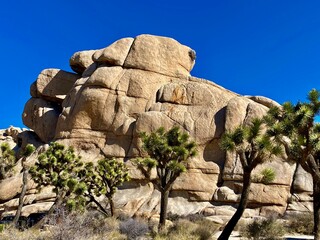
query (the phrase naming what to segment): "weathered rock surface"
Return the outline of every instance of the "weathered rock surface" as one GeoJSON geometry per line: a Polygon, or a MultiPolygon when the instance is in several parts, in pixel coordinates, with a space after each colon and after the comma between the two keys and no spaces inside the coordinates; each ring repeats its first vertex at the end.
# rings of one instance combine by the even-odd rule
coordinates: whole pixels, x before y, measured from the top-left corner
{"type": "Polygon", "coordinates": [[[97,51],[93,50],[88,50],[90,51],[82,51],[74,53],[70,59],[69,61],[71,69],[74,71],[79,74],[81,74],[89,67],[93,64],[93,59],[92,61],[93,54],[97,51]]]}
{"type": "MultiPolygon", "coordinates": [[[[224,153],[219,147],[219,139],[226,130],[231,130],[239,124],[248,124],[253,118],[263,116],[271,106],[279,105],[275,101],[261,96],[241,96],[209,81],[190,76],[195,60],[195,52],[190,48],[181,44],[174,39],[149,35],[141,35],[134,38],[123,38],[103,49],[78,52],[71,57],[70,64],[76,74],[54,69],[43,70],[37,80],[31,87],[31,99],[26,103],[23,115],[24,124],[31,128],[39,139],[31,132],[18,134],[25,147],[28,137],[40,145],[54,140],[74,146],[87,161],[96,161],[103,156],[110,156],[123,159],[129,167],[132,179],[131,183],[126,183],[115,196],[116,207],[129,214],[144,214],[150,216],[157,215],[159,210],[159,191],[149,182],[141,176],[130,160],[141,155],[142,151],[138,133],[142,131],[151,132],[162,126],[168,129],[176,124],[188,132],[198,145],[198,155],[189,162],[187,172],[181,175],[174,184],[169,203],[169,212],[184,215],[195,213],[202,213],[218,222],[225,222],[233,213],[241,191],[242,170],[236,155],[224,153]]],[[[277,213],[282,214],[286,211],[302,211],[310,208],[310,199],[304,194],[310,190],[310,181],[307,174],[296,168],[296,164],[286,162],[285,157],[275,158],[255,170],[254,174],[258,174],[265,167],[274,168],[277,174],[275,181],[269,185],[254,183],[250,195],[250,208],[244,213],[247,217],[277,213]],[[296,188],[296,192],[289,191],[296,188]]],[[[14,209],[22,178],[18,173],[13,179],[0,182],[0,209],[10,208],[14,209]],[[11,189],[7,183],[11,181],[11,189]]],[[[51,195],[35,194],[35,190],[30,186],[26,200],[25,214],[31,211],[39,212],[49,206],[51,195]]],[[[9,140],[2,137],[2,141],[9,140]]]]}
{"type": "Polygon", "coordinates": [[[26,103],[23,115],[23,121],[25,125],[33,129],[41,140],[44,142],[50,142],[55,136],[55,131],[57,122],[60,114],[59,105],[53,102],[49,102],[41,98],[32,98],[26,103]]]}
{"type": "Polygon", "coordinates": [[[135,38],[130,50],[127,56],[123,66],[126,68],[132,68],[145,70],[169,76],[178,77],[182,77],[189,76],[192,69],[194,65],[195,59],[195,52],[190,48],[181,44],[175,40],[170,38],[164,37],[157,37],[150,35],[140,35],[135,38]]]}
{"type": "Polygon", "coordinates": [[[123,66],[124,63],[128,55],[130,49],[134,40],[133,38],[124,38],[115,42],[106,48],[99,50],[97,50],[94,54],[92,58],[94,62],[101,63],[106,63],[110,65],[117,66],[123,66]]]}
{"type": "Polygon", "coordinates": [[[70,90],[76,81],[79,77],[78,75],[71,73],[58,69],[44,69],[39,75],[35,83],[31,86],[31,90],[30,90],[32,97],[37,97],[45,99],[52,102],[62,102],[66,95],[70,90]]]}

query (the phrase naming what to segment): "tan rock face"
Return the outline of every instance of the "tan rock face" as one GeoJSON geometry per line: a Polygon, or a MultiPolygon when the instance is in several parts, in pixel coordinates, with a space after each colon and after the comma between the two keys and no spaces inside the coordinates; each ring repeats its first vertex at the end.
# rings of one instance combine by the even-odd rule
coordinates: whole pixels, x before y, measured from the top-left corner
{"type": "Polygon", "coordinates": [[[91,50],[87,51],[83,51],[74,53],[70,59],[69,61],[71,69],[77,73],[82,74],[93,62],[92,58],[94,53],[97,52],[94,50],[91,50]]]}
{"type": "Polygon", "coordinates": [[[129,68],[135,68],[154,72],[170,76],[177,77],[181,77],[188,76],[194,65],[195,57],[195,52],[187,46],[182,45],[178,42],[173,39],[164,37],[157,37],[150,35],[141,35],[135,38],[128,55],[124,63],[124,67],[129,68]]]}
{"type": "Polygon", "coordinates": [[[78,75],[61,70],[57,69],[44,69],[39,75],[36,81],[36,96],[32,97],[38,97],[54,102],[62,102],[66,95],[71,89],[74,84],[79,77],[78,75]]]}
{"type": "MultiPolygon", "coordinates": [[[[195,52],[190,48],[181,44],[174,39],[149,35],[141,35],[134,38],[123,38],[103,49],[75,53],[70,60],[71,67],[77,74],[51,69],[43,71],[30,89],[32,97],[26,104],[23,116],[24,123],[33,130],[46,143],[56,140],[68,145],[72,145],[85,157],[86,161],[96,161],[104,156],[117,157],[127,162],[133,180],[121,188],[116,197],[116,205],[129,214],[148,212],[150,216],[159,213],[159,191],[139,175],[131,160],[142,154],[141,143],[137,135],[143,131],[150,132],[162,127],[168,129],[177,124],[198,143],[198,155],[187,164],[188,171],[179,177],[173,187],[169,203],[169,209],[172,213],[187,214],[201,212],[219,212],[215,205],[223,204],[228,205],[238,202],[241,189],[242,170],[237,157],[222,151],[219,146],[219,139],[226,130],[231,130],[239,124],[248,124],[253,118],[263,116],[271,106],[278,105],[273,101],[261,96],[243,97],[209,81],[189,76],[195,61],[195,52]]],[[[284,163],[284,159],[275,159],[275,161],[260,167],[274,167],[279,175],[273,185],[254,184],[250,200],[254,213],[273,211],[276,208],[278,212],[284,210],[290,195],[290,187],[296,166],[284,163]]],[[[306,181],[296,183],[300,189],[307,190],[306,181]]],[[[16,192],[1,197],[6,200],[14,197],[16,192]]],[[[262,169],[255,169],[257,173],[262,169]]]]}
{"type": "Polygon", "coordinates": [[[45,142],[50,142],[54,138],[55,134],[56,125],[59,117],[60,112],[59,105],[53,102],[49,102],[41,98],[31,98],[26,104],[24,109],[23,116],[22,116],[24,124],[34,130],[41,140],[45,142]]]}
{"type": "MultiPolygon", "coordinates": [[[[10,200],[11,199],[21,192],[22,182],[22,174],[18,174],[14,176],[1,181],[0,184],[0,190],[1,188],[0,197],[0,201],[10,200]]],[[[27,188],[30,189],[35,188],[35,184],[31,181],[29,181],[27,188]]]]}
{"type": "Polygon", "coordinates": [[[123,66],[124,63],[127,57],[129,51],[131,47],[134,40],[133,38],[124,38],[115,42],[106,48],[96,51],[94,55],[93,54],[93,59],[95,62],[102,63],[106,63],[110,65],[117,66],[123,66]]]}
{"type": "Polygon", "coordinates": [[[296,192],[300,193],[303,192],[313,192],[313,182],[311,174],[307,172],[299,165],[295,173],[295,177],[294,179],[293,186],[296,192]]]}

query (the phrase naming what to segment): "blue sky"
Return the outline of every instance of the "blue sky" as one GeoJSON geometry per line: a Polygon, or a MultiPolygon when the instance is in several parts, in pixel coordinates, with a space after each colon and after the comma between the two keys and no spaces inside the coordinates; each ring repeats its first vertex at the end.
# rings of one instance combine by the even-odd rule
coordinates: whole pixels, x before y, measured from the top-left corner
{"type": "Polygon", "coordinates": [[[320,89],[320,1],[272,0],[262,0],[240,1],[236,0],[160,1],[149,0],[143,1],[99,1],[95,0],[87,1],[82,0],[30,1],[18,0],[16,1],[2,1],[0,9],[0,58],[1,80],[0,130],[11,125],[23,127],[21,116],[25,102],[29,99],[29,86],[44,68],[58,68],[71,71],[68,64],[70,56],[76,51],[102,48],[123,37],[134,36],[145,33],[171,37],[192,48],[197,52],[196,64],[191,75],[207,79],[235,92],[246,95],[263,95],[279,102],[305,100],[308,91],[314,88],[320,89]]]}

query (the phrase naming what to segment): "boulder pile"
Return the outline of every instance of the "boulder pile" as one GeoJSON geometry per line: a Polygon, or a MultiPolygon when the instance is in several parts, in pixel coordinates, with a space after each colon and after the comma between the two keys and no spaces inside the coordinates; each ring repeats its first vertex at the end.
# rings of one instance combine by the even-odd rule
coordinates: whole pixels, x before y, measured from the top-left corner
{"type": "MultiPolygon", "coordinates": [[[[226,89],[210,81],[191,76],[190,72],[195,64],[195,51],[171,38],[148,35],[140,35],[134,38],[123,38],[102,49],[77,52],[70,58],[70,65],[74,73],[58,69],[44,69],[30,88],[31,99],[25,104],[23,115],[23,123],[33,131],[20,130],[19,134],[2,132],[0,141],[14,141],[18,148],[29,142],[36,144],[41,151],[50,141],[58,141],[64,144],[74,146],[85,161],[96,161],[105,156],[123,159],[129,168],[132,180],[120,188],[115,197],[116,206],[130,215],[141,214],[152,216],[159,213],[159,191],[147,180],[143,178],[131,160],[141,155],[141,143],[137,135],[142,131],[151,132],[162,126],[168,129],[174,125],[178,125],[194,139],[198,145],[198,155],[189,162],[188,171],[180,176],[175,183],[169,202],[169,213],[183,215],[201,213],[218,222],[224,222],[230,218],[240,197],[242,173],[239,160],[234,154],[227,154],[219,148],[219,141],[223,133],[234,128],[240,124],[246,124],[254,118],[263,116],[270,107],[279,104],[272,100],[259,96],[242,96],[226,89]]],[[[287,214],[312,210],[312,181],[306,172],[294,163],[289,162],[284,155],[256,168],[254,174],[258,174],[265,167],[273,168],[276,173],[276,180],[271,184],[253,183],[250,198],[249,208],[245,212],[244,217],[273,214],[287,214]]],[[[17,207],[17,198],[21,183],[21,175],[18,170],[15,176],[0,182],[0,212],[7,215],[17,207]]],[[[51,206],[53,195],[48,188],[41,193],[36,193],[34,184],[30,184],[23,215],[43,211],[51,206]]],[[[35,161],[36,156],[31,156],[30,164],[35,161]]]]}

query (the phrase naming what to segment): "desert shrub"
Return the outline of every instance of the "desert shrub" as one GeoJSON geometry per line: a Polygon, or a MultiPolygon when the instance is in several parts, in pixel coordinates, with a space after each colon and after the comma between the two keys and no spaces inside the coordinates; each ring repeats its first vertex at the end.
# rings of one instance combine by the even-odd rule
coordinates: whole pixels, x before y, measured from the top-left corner
{"type": "Polygon", "coordinates": [[[206,240],[213,239],[212,237],[218,229],[220,225],[211,221],[207,219],[202,215],[194,214],[189,216],[185,218],[180,218],[173,222],[173,226],[169,227],[167,230],[160,233],[156,233],[153,235],[153,239],[160,240],[168,239],[173,240],[206,240]]]}
{"type": "MultiPolygon", "coordinates": [[[[198,231],[198,225],[195,223],[187,219],[177,219],[179,220],[175,221],[173,226],[166,232],[162,232],[157,234],[154,237],[155,240],[162,240],[166,239],[175,240],[198,240],[200,239],[196,232],[198,231]]],[[[199,234],[206,235],[207,235],[207,233],[201,233],[199,234]]],[[[201,231],[199,228],[199,232],[201,231]]]]}
{"type": "Polygon", "coordinates": [[[198,222],[204,219],[205,219],[204,215],[200,214],[191,214],[187,216],[187,219],[192,222],[198,222]]]}
{"type": "Polygon", "coordinates": [[[124,240],[128,238],[119,232],[119,222],[117,219],[110,217],[108,218],[103,214],[97,211],[91,211],[79,214],[75,212],[70,213],[64,208],[59,208],[48,218],[47,218],[45,227],[43,231],[40,231],[32,228],[21,231],[14,228],[5,228],[0,234],[0,240],[17,240],[15,239],[23,240],[54,240],[58,239],[69,240],[92,240],[105,239],[124,240]]]}
{"type": "Polygon", "coordinates": [[[0,224],[0,233],[4,231],[5,227],[5,224],[0,224]]]}
{"type": "Polygon", "coordinates": [[[183,232],[190,232],[190,233],[194,231],[197,227],[197,224],[186,219],[179,219],[176,223],[175,221],[174,227],[173,225],[172,231],[183,232]]]}
{"type": "Polygon", "coordinates": [[[128,238],[129,240],[133,240],[141,236],[143,236],[149,232],[149,228],[147,224],[141,220],[131,218],[120,223],[120,233],[125,234],[128,238]]]}
{"type": "Polygon", "coordinates": [[[285,233],[285,228],[282,224],[278,222],[273,218],[267,218],[269,219],[259,220],[255,220],[247,225],[242,229],[240,229],[240,234],[245,237],[256,240],[257,239],[274,240],[281,239],[281,238],[285,233]]]}
{"type": "Polygon", "coordinates": [[[187,217],[187,219],[196,224],[198,224],[197,225],[196,229],[193,230],[193,234],[199,237],[200,240],[210,239],[210,238],[213,234],[219,230],[220,224],[218,224],[205,218],[206,217],[201,214],[192,214],[187,217]]]}
{"type": "Polygon", "coordinates": [[[307,213],[303,214],[298,214],[293,216],[288,219],[286,226],[289,232],[297,233],[302,234],[312,235],[313,233],[313,225],[314,227],[313,217],[312,213],[307,213]]]}
{"type": "Polygon", "coordinates": [[[127,214],[122,212],[119,212],[117,215],[117,220],[118,218],[121,222],[124,221],[128,220],[132,217],[127,214]]]}
{"type": "Polygon", "coordinates": [[[177,214],[173,214],[169,212],[167,215],[167,219],[173,222],[178,221],[181,217],[181,216],[177,214]]]}
{"type": "Polygon", "coordinates": [[[213,234],[211,229],[209,229],[204,226],[199,225],[193,232],[194,235],[199,237],[199,240],[209,240],[213,234]]]}
{"type": "Polygon", "coordinates": [[[219,229],[220,225],[214,222],[204,218],[202,219],[196,220],[195,223],[197,224],[197,228],[193,231],[193,234],[199,237],[200,240],[206,240],[212,238],[210,237],[214,235],[215,231],[216,233],[219,229]]]}
{"type": "Polygon", "coordinates": [[[79,240],[90,239],[103,239],[110,236],[110,235],[114,236],[113,239],[126,239],[125,236],[119,233],[119,221],[116,219],[111,217],[106,219],[105,215],[97,211],[91,211],[80,213],[74,212],[70,213],[64,208],[60,208],[56,213],[52,215],[48,221],[48,227],[50,234],[50,239],[58,239],[71,240],[75,239],[79,240]]]}

